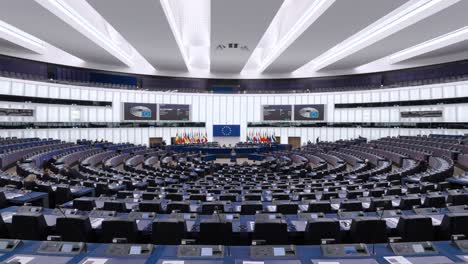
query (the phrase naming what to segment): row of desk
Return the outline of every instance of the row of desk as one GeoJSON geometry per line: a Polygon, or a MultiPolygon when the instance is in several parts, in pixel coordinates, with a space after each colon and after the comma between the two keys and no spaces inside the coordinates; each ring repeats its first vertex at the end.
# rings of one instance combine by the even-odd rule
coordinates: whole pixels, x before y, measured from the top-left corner
{"type": "Polygon", "coordinates": [[[55,209],[32,207],[22,207],[12,206],[12,207],[1,209],[0,214],[6,224],[10,224],[12,220],[12,216],[19,210],[23,211],[28,210],[42,213],[49,227],[54,227],[58,217],[77,215],[89,216],[93,229],[99,230],[103,220],[118,217],[118,218],[135,220],[139,231],[145,233],[151,233],[151,225],[155,219],[160,219],[177,218],[185,221],[187,226],[187,231],[194,234],[198,233],[200,222],[204,219],[209,219],[218,218],[232,223],[232,232],[242,234],[253,233],[255,221],[260,219],[269,220],[280,219],[286,221],[289,233],[302,233],[306,230],[307,221],[321,217],[327,218],[338,219],[341,231],[349,231],[353,219],[366,216],[371,217],[381,217],[386,221],[388,229],[395,229],[400,216],[405,215],[425,215],[431,218],[433,226],[439,226],[445,214],[450,213],[468,213],[468,209],[463,206],[456,206],[442,209],[422,208],[404,211],[392,210],[386,210],[382,212],[340,212],[336,214],[308,213],[299,213],[295,215],[287,215],[272,213],[265,213],[254,215],[241,215],[233,213],[226,213],[214,215],[202,215],[190,213],[157,214],[153,212],[140,212],[120,213],[113,211],[98,210],[88,211],[81,211],[74,209],[55,209]]]}
{"type": "Polygon", "coordinates": [[[141,264],[145,263],[170,264],[309,264],[402,264],[468,263],[468,240],[432,242],[417,242],[378,244],[330,244],[318,246],[300,246],[284,245],[266,246],[262,245],[250,246],[185,245],[173,246],[163,246],[147,244],[88,244],[77,242],[0,240],[0,263],[10,263],[33,264],[43,263],[52,264],[69,263],[92,264],[121,264],[126,263],[141,264]]]}
{"type": "MultiPolygon", "coordinates": [[[[273,200],[271,195],[261,195],[262,201],[242,201],[241,195],[236,195],[236,201],[220,201],[215,194],[215,196],[207,196],[205,202],[190,200],[188,195],[183,196],[183,201],[179,201],[179,203],[186,203],[190,204],[190,212],[196,213],[200,213],[204,204],[222,205],[222,208],[217,209],[220,211],[227,212],[240,213],[242,203],[248,203],[255,204],[259,203],[263,206],[263,210],[269,212],[276,212],[276,205],[283,204],[297,205],[298,209],[304,212],[308,210],[309,203],[316,200],[312,199],[303,201],[304,200],[273,200]]],[[[120,202],[125,204],[125,208],[128,210],[137,209],[140,202],[147,202],[160,203],[164,208],[169,202],[176,203],[176,201],[172,201],[158,197],[152,200],[141,199],[145,193],[141,191],[133,191],[133,198],[97,197],[80,197],[78,200],[94,201],[97,208],[102,208],[106,201],[120,202]]],[[[340,209],[340,205],[345,202],[360,202],[362,205],[362,210],[366,211],[370,208],[370,204],[373,199],[377,200],[381,198],[365,197],[359,197],[355,199],[339,198],[334,198],[324,201],[330,203],[331,209],[336,212],[340,209]]],[[[401,196],[393,195],[380,197],[391,201],[392,205],[396,210],[398,208],[401,202],[401,196]]],[[[420,199],[422,204],[423,204],[427,194],[423,194],[415,197],[420,199]]],[[[73,200],[64,204],[67,207],[73,207],[73,200]]],[[[447,193],[437,194],[443,196],[447,193]]]]}
{"type": "Polygon", "coordinates": [[[468,174],[464,174],[457,177],[451,177],[447,179],[447,181],[453,184],[463,186],[468,186],[468,174]]]}
{"type": "MultiPolygon", "coordinates": [[[[0,192],[3,192],[9,204],[14,205],[23,205],[26,203],[28,203],[44,207],[49,207],[49,194],[46,192],[42,192],[23,190],[16,189],[10,188],[0,187],[0,192]]],[[[89,187],[77,186],[71,186],[70,189],[73,197],[76,198],[88,195],[94,195],[94,188],[89,187]]],[[[53,191],[58,186],[51,186],[51,190],[53,191]]]]}

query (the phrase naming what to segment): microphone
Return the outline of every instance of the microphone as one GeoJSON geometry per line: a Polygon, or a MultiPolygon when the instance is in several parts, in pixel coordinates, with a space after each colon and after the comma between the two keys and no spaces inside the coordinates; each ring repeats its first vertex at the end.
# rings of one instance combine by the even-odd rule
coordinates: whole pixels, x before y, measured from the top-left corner
{"type": "MultiPolygon", "coordinates": [[[[374,234],[374,240],[372,246],[372,255],[375,255],[375,243],[376,245],[375,239],[376,241],[375,237],[376,231],[374,234]]],[[[380,222],[383,218],[385,210],[385,205],[384,207],[380,207],[381,209],[381,213],[379,219],[380,222]]],[[[376,210],[377,211],[379,211],[377,207],[376,210]]]]}
{"type": "Polygon", "coordinates": [[[62,209],[62,205],[61,207],[60,205],[55,208],[61,213],[63,217],[68,218],[66,214],[62,209]]]}

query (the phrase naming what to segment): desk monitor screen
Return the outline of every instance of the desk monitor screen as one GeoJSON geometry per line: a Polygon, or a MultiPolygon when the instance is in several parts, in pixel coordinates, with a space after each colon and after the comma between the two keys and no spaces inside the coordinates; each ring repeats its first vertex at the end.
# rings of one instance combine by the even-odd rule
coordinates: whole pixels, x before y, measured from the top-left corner
{"type": "Polygon", "coordinates": [[[64,243],[66,244],[63,244],[60,251],[64,253],[71,253],[73,250],[73,245],[68,243],[64,243]]]}
{"type": "Polygon", "coordinates": [[[355,255],[357,252],[357,250],[355,246],[344,246],[344,253],[347,255],[355,255]]]}
{"type": "Polygon", "coordinates": [[[201,248],[201,254],[202,258],[204,256],[211,256],[209,257],[213,256],[213,249],[211,248],[201,248]]]}
{"type": "Polygon", "coordinates": [[[413,244],[412,247],[414,251],[414,252],[419,253],[423,253],[425,251],[423,245],[421,244],[413,244]]]}
{"type": "Polygon", "coordinates": [[[150,213],[142,213],[142,218],[145,219],[149,218],[150,217],[150,213]]]}
{"type": "Polygon", "coordinates": [[[141,246],[131,246],[130,248],[129,255],[140,255],[142,251],[142,250],[141,246]]]}
{"type": "Polygon", "coordinates": [[[0,241],[0,250],[4,250],[7,249],[9,244],[8,241],[0,241]]]}
{"type": "Polygon", "coordinates": [[[285,248],[273,248],[273,255],[276,256],[284,256],[286,255],[285,248]]]}

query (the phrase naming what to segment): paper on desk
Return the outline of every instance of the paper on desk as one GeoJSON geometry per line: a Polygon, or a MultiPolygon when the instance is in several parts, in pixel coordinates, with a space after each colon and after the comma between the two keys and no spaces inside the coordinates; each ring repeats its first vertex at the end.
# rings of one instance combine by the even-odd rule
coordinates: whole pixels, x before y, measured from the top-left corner
{"type": "Polygon", "coordinates": [[[16,214],[15,212],[6,212],[2,214],[2,218],[4,222],[11,222],[12,218],[12,216],[16,214]]]}
{"type": "Polygon", "coordinates": [[[384,218],[384,219],[386,222],[387,226],[389,226],[391,228],[396,228],[399,219],[395,217],[391,217],[393,218],[384,218]]]}
{"type": "Polygon", "coordinates": [[[97,228],[101,226],[102,222],[105,219],[103,218],[95,218],[91,220],[91,224],[93,228],[97,228]]]}
{"type": "Polygon", "coordinates": [[[432,217],[431,215],[432,224],[433,226],[437,226],[441,224],[441,220],[440,220],[435,217],[432,217]]]}
{"type": "Polygon", "coordinates": [[[400,256],[391,256],[387,257],[384,257],[385,260],[391,264],[413,264],[409,260],[404,257],[400,256]]]}
{"type": "Polygon", "coordinates": [[[262,261],[243,261],[243,264],[264,264],[264,262],[262,261]]]}
{"type": "Polygon", "coordinates": [[[80,263],[85,264],[105,264],[108,260],[109,259],[103,258],[86,258],[85,260],[80,263]]]}
{"type": "Polygon", "coordinates": [[[165,261],[161,261],[163,262],[160,264],[183,264],[186,262],[182,261],[178,261],[169,260],[165,261]]]}
{"type": "Polygon", "coordinates": [[[338,262],[325,262],[321,261],[316,264],[341,264],[338,262]]]}
{"type": "Polygon", "coordinates": [[[21,264],[26,264],[32,261],[33,259],[34,261],[34,257],[22,256],[14,256],[14,257],[10,259],[7,261],[8,263],[11,262],[19,262],[21,264]]]}

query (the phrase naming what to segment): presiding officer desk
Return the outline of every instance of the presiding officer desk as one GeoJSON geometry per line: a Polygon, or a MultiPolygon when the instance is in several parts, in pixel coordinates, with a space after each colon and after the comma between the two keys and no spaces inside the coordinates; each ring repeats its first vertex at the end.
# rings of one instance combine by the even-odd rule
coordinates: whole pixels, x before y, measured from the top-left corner
{"type": "Polygon", "coordinates": [[[170,150],[180,152],[190,152],[216,155],[223,156],[229,156],[233,150],[240,156],[245,157],[250,154],[259,153],[263,153],[273,151],[281,151],[290,150],[291,146],[287,144],[278,144],[274,143],[272,144],[250,144],[238,145],[231,147],[222,147],[218,145],[193,144],[183,145],[175,145],[167,146],[165,150],[170,150]]]}
{"type": "Polygon", "coordinates": [[[68,263],[93,264],[122,264],[126,263],[141,264],[145,263],[170,264],[307,264],[372,264],[385,263],[396,264],[467,263],[468,259],[468,240],[449,241],[378,244],[333,244],[314,246],[275,245],[271,246],[260,245],[252,246],[228,246],[194,245],[163,246],[148,244],[99,244],[76,242],[44,241],[0,240],[0,263],[15,263],[30,264],[45,263],[49,264],[68,263]]]}

